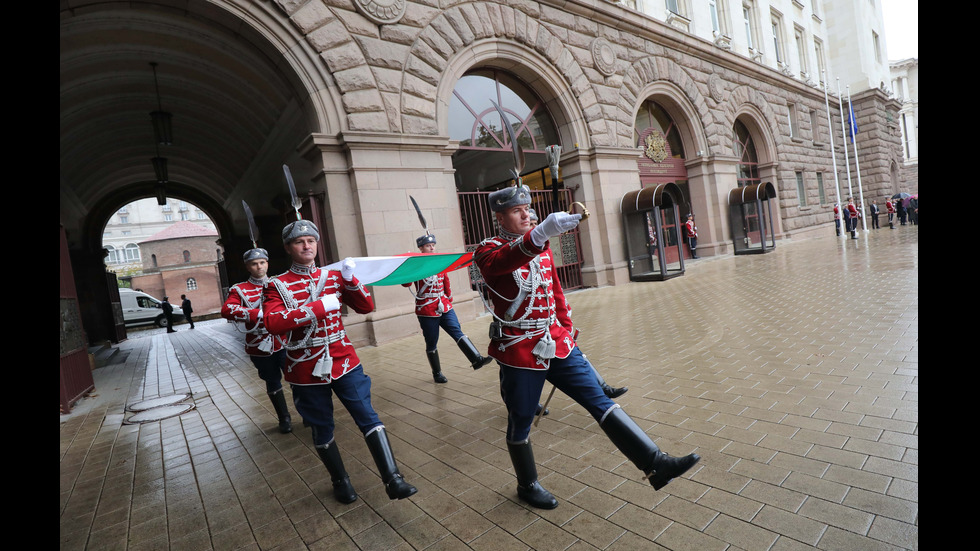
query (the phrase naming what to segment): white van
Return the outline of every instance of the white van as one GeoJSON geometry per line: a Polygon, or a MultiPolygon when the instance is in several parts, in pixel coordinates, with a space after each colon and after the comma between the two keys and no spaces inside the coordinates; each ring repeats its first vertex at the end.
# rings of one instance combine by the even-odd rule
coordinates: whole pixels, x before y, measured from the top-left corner
{"type": "MultiPolygon", "coordinates": [[[[125,326],[129,327],[147,324],[154,324],[159,327],[166,327],[166,319],[161,306],[161,301],[145,293],[127,288],[120,288],[119,290],[122,310],[125,326]]],[[[174,324],[183,321],[184,317],[177,304],[172,315],[174,324]]]]}

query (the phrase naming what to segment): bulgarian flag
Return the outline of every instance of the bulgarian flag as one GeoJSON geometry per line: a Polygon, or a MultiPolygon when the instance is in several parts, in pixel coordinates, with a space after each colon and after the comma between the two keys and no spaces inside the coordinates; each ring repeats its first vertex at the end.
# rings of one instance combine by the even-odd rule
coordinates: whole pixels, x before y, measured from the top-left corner
{"type": "MultiPolygon", "coordinates": [[[[354,275],[361,284],[379,286],[400,285],[406,283],[412,283],[430,276],[456,270],[467,266],[472,260],[472,253],[408,253],[395,256],[353,257],[355,264],[354,275]]],[[[343,260],[322,268],[328,270],[341,270],[343,260]]]]}

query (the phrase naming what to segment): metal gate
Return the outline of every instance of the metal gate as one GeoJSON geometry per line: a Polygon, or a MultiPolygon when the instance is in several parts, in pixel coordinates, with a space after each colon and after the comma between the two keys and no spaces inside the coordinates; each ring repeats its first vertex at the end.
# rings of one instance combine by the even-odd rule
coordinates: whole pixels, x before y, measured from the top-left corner
{"type": "Polygon", "coordinates": [[[60,404],[61,414],[70,413],[73,404],[80,398],[94,388],[94,381],[87,348],[87,338],[82,325],[77,292],[74,280],[64,227],[60,228],[60,315],[60,370],[59,374],[60,390],[60,404]]]}
{"type": "MultiPolygon", "coordinates": [[[[464,237],[465,251],[473,252],[484,239],[497,235],[496,220],[489,206],[488,196],[490,192],[458,192],[458,196],[464,237]]],[[[582,259],[579,228],[560,236],[558,248],[552,241],[552,251],[559,280],[564,290],[571,290],[583,287],[581,271],[582,259]]],[[[553,192],[549,190],[531,190],[532,206],[541,221],[554,211],[553,192]]],[[[568,211],[571,201],[571,190],[559,190],[559,210],[568,211]]],[[[475,291],[482,278],[475,264],[470,264],[469,271],[471,287],[475,291]]]]}

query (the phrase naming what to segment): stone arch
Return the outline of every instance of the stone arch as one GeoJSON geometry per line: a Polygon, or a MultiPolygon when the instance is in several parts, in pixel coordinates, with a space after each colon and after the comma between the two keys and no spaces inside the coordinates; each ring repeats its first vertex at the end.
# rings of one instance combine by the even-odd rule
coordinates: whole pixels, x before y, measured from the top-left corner
{"type": "Polygon", "coordinates": [[[709,151],[706,132],[702,122],[709,115],[698,110],[681,88],[669,81],[658,80],[647,84],[641,88],[628,113],[630,117],[630,133],[628,147],[635,147],[633,140],[633,125],[639,110],[645,100],[651,99],[659,102],[670,115],[678,127],[679,132],[684,148],[689,160],[695,157],[697,151],[709,151]]]}
{"type": "Polygon", "coordinates": [[[310,74],[324,74],[325,78],[322,86],[310,88],[314,95],[325,95],[324,105],[331,104],[332,110],[322,109],[333,124],[324,127],[335,132],[347,130],[372,131],[385,131],[394,130],[389,126],[377,78],[372,70],[363,46],[348,29],[348,21],[370,38],[380,39],[378,26],[370,23],[359,25],[355,23],[361,16],[355,13],[353,5],[345,9],[317,0],[305,3],[275,2],[279,9],[286,15],[308,47],[316,54],[304,67],[310,74]],[[326,72],[319,67],[320,62],[326,65],[326,72]]]}
{"type": "Polygon", "coordinates": [[[490,67],[505,70],[518,77],[540,97],[555,124],[562,144],[566,144],[566,150],[573,144],[587,142],[590,130],[571,91],[552,65],[535,52],[515,45],[488,40],[473,45],[466,51],[450,60],[435,95],[437,99],[435,122],[438,126],[437,131],[448,135],[448,113],[450,101],[456,83],[466,71],[475,67],[490,67]]]}
{"type": "Polygon", "coordinates": [[[704,124],[714,119],[706,101],[697,88],[696,82],[675,61],[662,57],[649,56],[636,61],[626,70],[620,90],[617,109],[616,136],[620,147],[633,147],[633,127],[636,115],[643,101],[652,97],[659,97],[667,100],[667,107],[676,122],[683,124],[682,137],[686,151],[693,153],[699,150],[712,151],[708,140],[715,132],[707,133],[709,128],[714,130],[715,124],[704,124]]]}
{"type": "MultiPolygon", "coordinates": [[[[143,182],[130,185],[102,198],[96,208],[92,210],[86,218],[83,235],[87,242],[88,250],[97,251],[102,249],[102,232],[111,216],[123,206],[133,201],[156,195],[156,182],[143,182]]],[[[234,222],[225,207],[206,192],[195,186],[171,182],[167,188],[167,197],[188,201],[206,212],[213,223],[221,239],[234,235],[234,222]]]]}
{"type": "Polygon", "coordinates": [[[722,104],[726,132],[720,135],[730,138],[722,141],[718,144],[726,149],[725,154],[734,155],[730,137],[736,119],[745,115],[748,122],[749,130],[757,134],[760,142],[764,147],[757,147],[760,164],[777,162],[777,149],[781,143],[776,114],[767,100],[760,92],[748,86],[740,86],[730,93],[726,102],[722,104]]]}
{"type": "Polygon", "coordinates": [[[478,64],[509,70],[521,77],[540,93],[551,93],[551,97],[544,96],[564,143],[582,143],[586,146],[603,144],[611,139],[598,96],[585,73],[563,42],[534,17],[510,6],[492,3],[458,5],[446,10],[433,19],[420,33],[410,52],[403,76],[400,114],[402,130],[407,133],[437,134],[447,126],[449,99],[456,82],[466,70],[478,64]],[[535,84],[540,81],[545,89],[535,84]]]}

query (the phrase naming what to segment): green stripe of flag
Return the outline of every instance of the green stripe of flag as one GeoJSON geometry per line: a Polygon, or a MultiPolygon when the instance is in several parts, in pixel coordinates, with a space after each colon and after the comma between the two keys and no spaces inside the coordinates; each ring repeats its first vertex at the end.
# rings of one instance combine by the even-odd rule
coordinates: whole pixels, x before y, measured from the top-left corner
{"type": "MultiPolygon", "coordinates": [[[[461,267],[471,259],[471,253],[451,253],[417,254],[413,254],[391,258],[401,260],[388,274],[373,282],[365,284],[381,286],[410,283],[447,271],[452,271],[461,267]]],[[[379,272],[376,276],[382,276],[379,272]]]]}

